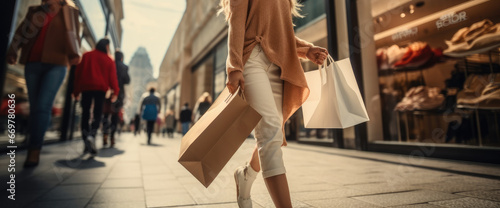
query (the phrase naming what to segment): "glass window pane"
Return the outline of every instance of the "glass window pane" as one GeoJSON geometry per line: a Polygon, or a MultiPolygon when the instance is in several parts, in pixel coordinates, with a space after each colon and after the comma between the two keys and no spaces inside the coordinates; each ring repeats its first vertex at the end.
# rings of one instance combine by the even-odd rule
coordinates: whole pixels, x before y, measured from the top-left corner
{"type": "Polygon", "coordinates": [[[106,19],[101,5],[100,0],[82,0],[84,1],[80,1],[80,2],[87,17],[90,23],[90,26],[93,31],[95,36],[97,40],[104,38],[105,34],[106,23],[106,19]]]}

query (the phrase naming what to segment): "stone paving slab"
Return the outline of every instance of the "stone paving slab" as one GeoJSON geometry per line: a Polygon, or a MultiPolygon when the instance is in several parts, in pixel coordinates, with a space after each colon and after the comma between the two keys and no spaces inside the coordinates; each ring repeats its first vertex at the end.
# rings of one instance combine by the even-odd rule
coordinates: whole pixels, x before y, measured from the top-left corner
{"type": "MultiPolygon", "coordinates": [[[[214,208],[237,207],[235,186],[233,176],[234,169],[247,161],[255,145],[255,141],[248,138],[210,186],[206,189],[183,167],[177,161],[179,153],[180,137],[173,139],[154,137],[152,146],[146,145],[144,135],[135,137],[130,134],[122,134],[115,148],[100,148],[97,156],[93,158],[86,155],[81,156],[82,142],[76,141],[45,146],[42,152],[42,161],[36,169],[24,170],[20,166],[16,173],[17,202],[6,201],[4,196],[0,200],[0,205],[8,207],[83,207],[98,208],[175,207],[214,208]]],[[[500,191],[500,180],[490,179],[500,175],[500,166],[496,165],[433,159],[413,160],[407,156],[310,146],[290,142],[288,147],[283,148],[285,164],[294,207],[386,207],[412,208],[462,207],[498,207],[500,191]],[[475,174],[490,174],[490,178],[471,176],[475,174]],[[466,174],[459,174],[461,171],[470,171],[466,174]]],[[[274,207],[260,173],[252,187],[252,200],[255,208],[274,207]]],[[[23,161],[26,153],[22,151],[18,153],[18,161],[23,161]]],[[[8,164],[6,156],[0,156],[0,165],[8,164]]],[[[6,178],[7,174],[1,167],[0,178],[6,178]]],[[[102,146],[98,137],[97,143],[98,147],[102,146]]],[[[4,189],[5,185],[0,182],[0,188],[4,189]]]]}
{"type": "MultiPolygon", "coordinates": [[[[498,190],[483,190],[479,191],[463,192],[457,194],[459,195],[468,196],[473,197],[490,200],[496,201],[500,202],[500,189],[496,189],[498,190]]],[[[500,188],[500,187],[496,187],[499,188],[500,188]]]]}
{"type": "Polygon", "coordinates": [[[500,207],[500,203],[492,201],[479,199],[475,198],[465,197],[467,198],[462,198],[454,200],[450,200],[434,202],[429,202],[432,204],[450,208],[470,208],[474,207],[489,208],[496,208],[500,207]]]}
{"type": "Polygon", "coordinates": [[[381,207],[376,205],[358,200],[350,198],[333,198],[335,199],[330,199],[316,200],[308,201],[304,202],[314,207],[349,207],[364,208],[368,208],[381,207]]]}
{"type": "Polygon", "coordinates": [[[402,205],[407,205],[426,202],[447,200],[461,198],[460,196],[456,195],[439,192],[426,190],[418,190],[420,191],[415,191],[395,193],[383,194],[374,195],[358,197],[354,197],[352,198],[371,203],[375,205],[384,207],[402,205]]]}

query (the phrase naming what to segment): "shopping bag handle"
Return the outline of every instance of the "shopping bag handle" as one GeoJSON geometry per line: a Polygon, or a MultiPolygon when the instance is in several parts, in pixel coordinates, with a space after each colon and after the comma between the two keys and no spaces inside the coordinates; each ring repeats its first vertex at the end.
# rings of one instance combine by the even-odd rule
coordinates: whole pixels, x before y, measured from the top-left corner
{"type": "Polygon", "coordinates": [[[224,102],[227,103],[230,101],[234,94],[238,94],[238,96],[242,97],[243,100],[246,100],[244,93],[242,91],[240,86],[239,85],[235,93],[231,94],[231,92],[226,99],[225,98],[224,102]]]}
{"type": "Polygon", "coordinates": [[[330,63],[331,64],[335,62],[333,58],[329,55],[328,56],[323,63],[323,65],[319,66],[325,68],[325,70],[328,65],[328,60],[330,63]]]}
{"type": "Polygon", "coordinates": [[[328,61],[331,63],[329,64],[333,64],[334,62],[333,58],[329,55],[328,54],[327,60],[326,58],[323,64],[324,65],[320,65],[318,70],[319,70],[322,82],[322,85],[325,85],[327,82],[327,74],[326,69],[328,65],[328,61]]]}

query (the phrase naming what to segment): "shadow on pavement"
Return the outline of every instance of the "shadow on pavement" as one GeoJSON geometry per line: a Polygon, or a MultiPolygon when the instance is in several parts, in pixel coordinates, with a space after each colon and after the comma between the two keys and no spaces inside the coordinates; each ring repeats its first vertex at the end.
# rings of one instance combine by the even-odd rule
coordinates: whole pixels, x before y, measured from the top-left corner
{"type": "Polygon", "coordinates": [[[61,166],[76,169],[87,169],[103,167],[105,166],[105,163],[100,161],[96,161],[94,157],[90,157],[86,159],[83,159],[83,155],[76,158],[67,160],[59,160],[54,163],[55,166],[61,166]]]}
{"type": "Polygon", "coordinates": [[[113,148],[101,148],[98,153],[97,156],[100,157],[112,157],[116,155],[119,155],[124,153],[124,151],[119,149],[113,148]]]}
{"type": "Polygon", "coordinates": [[[141,143],[141,146],[148,146],[157,147],[161,147],[165,145],[152,143],[151,144],[143,143],[141,143]]]}

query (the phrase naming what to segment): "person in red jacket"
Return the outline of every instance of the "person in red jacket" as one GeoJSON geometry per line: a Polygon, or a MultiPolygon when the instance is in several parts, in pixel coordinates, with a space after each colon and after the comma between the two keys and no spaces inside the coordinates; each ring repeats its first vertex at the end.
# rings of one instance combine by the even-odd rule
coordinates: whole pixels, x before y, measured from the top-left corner
{"type": "Polygon", "coordinates": [[[88,52],[83,55],[81,63],[77,65],[75,72],[74,90],[73,94],[76,100],[79,100],[80,92],[82,95],[81,101],[82,111],[82,120],[81,124],[82,138],[85,143],[84,153],[89,152],[94,155],[97,153],[95,145],[95,138],[101,121],[103,106],[106,92],[110,87],[114,92],[111,101],[115,102],[120,90],[118,84],[116,69],[114,60],[109,55],[109,48],[110,40],[105,38],[100,40],[97,44],[95,50],[88,52]],[[92,122],[90,119],[90,112],[93,100],[94,101],[92,122]]]}

